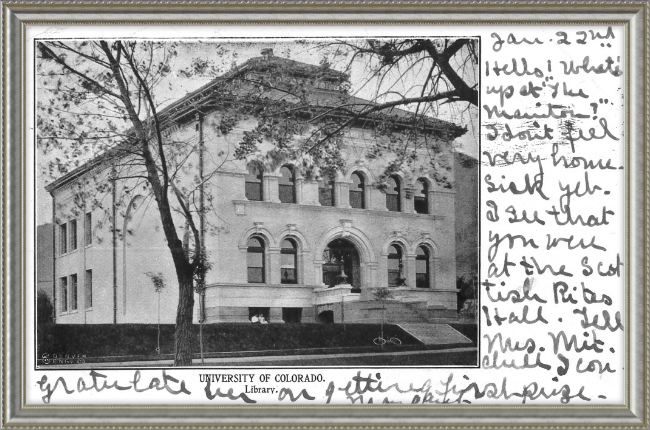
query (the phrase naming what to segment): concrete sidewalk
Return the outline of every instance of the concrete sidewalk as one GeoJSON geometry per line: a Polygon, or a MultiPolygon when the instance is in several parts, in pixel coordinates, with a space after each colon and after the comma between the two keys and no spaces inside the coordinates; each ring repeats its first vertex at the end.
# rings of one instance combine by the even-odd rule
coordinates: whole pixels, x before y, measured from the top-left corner
{"type": "MultiPolygon", "coordinates": [[[[222,366],[237,363],[237,364],[248,363],[252,366],[259,366],[263,367],[267,362],[282,362],[290,366],[292,361],[314,361],[326,359],[356,358],[371,357],[392,357],[422,355],[433,355],[476,351],[477,347],[464,347],[436,350],[403,351],[395,352],[360,353],[305,355],[264,356],[250,357],[236,357],[214,358],[205,359],[205,366],[222,366]]],[[[129,368],[160,367],[173,367],[173,360],[161,360],[157,361],[139,361],[121,362],[59,365],[39,366],[39,370],[48,369],[67,369],[120,368],[125,367],[129,368]]],[[[201,361],[199,358],[192,361],[194,366],[201,367],[201,361]]]]}

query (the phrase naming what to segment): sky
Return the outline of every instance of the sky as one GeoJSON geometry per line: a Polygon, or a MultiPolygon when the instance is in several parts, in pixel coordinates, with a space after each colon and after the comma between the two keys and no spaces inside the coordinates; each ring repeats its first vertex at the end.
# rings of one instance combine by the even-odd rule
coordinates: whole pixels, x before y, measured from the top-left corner
{"type": "MultiPolygon", "coordinates": [[[[214,78],[253,57],[259,57],[263,49],[272,48],[275,56],[315,65],[326,57],[333,69],[342,70],[348,62],[346,58],[335,55],[334,48],[323,46],[328,40],[311,39],[298,41],[294,40],[222,40],[208,39],[196,41],[183,41],[178,43],[177,48],[178,55],[171,62],[171,72],[162,83],[155,95],[157,104],[163,107],[208,83],[214,78]],[[198,60],[207,60],[211,68],[207,75],[186,77],[182,72],[198,60]]],[[[365,57],[354,62],[350,72],[351,93],[358,97],[370,100],[374,100],[378,94],[385,94],[376,101],[392,101],[400,95],[409,96],[419,96],[420,89],[417,84],[425,81],[428,71],[422,68],[414,67],[408,71],[401,70],[401,77],[396,73],[388,76],[380,85],[377,79],[373,79],[365,57]]],[[[468,132],[454,143],[457,150],[477,158],[478,154],[478,123],[476,107],[467,108],[467,104],[452,103],[438,106],[435,117],[468,127],[468,132]]],[[[37,225],[51,222],[52,206],[51,196],[44,188],[48,180],[38,167],[37,172],[37,225]]],[[[37,150],[37,163],[39,167],[45,165],[56,153],[46,155],[37,150]]],[[[476,84],[478,65],[475,72],[464,76],[470,86],[476,84]]],[[[51,94],[37,87],[36,92],[39,101],[45,101],[51,94]]],[[[407,105],[401,109],[410,109],[407,105]]]]}

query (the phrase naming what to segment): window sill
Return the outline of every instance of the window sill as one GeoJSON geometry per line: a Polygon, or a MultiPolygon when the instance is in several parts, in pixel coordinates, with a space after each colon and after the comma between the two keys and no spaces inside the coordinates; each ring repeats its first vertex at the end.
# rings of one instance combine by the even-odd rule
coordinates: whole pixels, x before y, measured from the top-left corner
{"type": "Polygon", "coordinates": [[[322,287],[318,285],[300,284],[286,284],[254,283],[216,283],[207,285],[206,288],[219,288],[223,287],[227,288],[234,287],[240,287],[244,288],[248,287],[255,288],[259,288],[261,287],[265,288],[300,289],[305,288],[309,289],[318,288],[322,287]]]}
{"type": "Polygon", "coordinates": [[[73,254],[77,252],[80,249],[78,248],[75,249],[58,255],[57,258],[62,257],[68,256],[73,254]]]}
{"type": "Polygon", "coordinates": [[[69,310],[71,311],[67,311],[59,313],[58,316],[65,316],[77,314],[80,312],[77,310],[69,310]]]}

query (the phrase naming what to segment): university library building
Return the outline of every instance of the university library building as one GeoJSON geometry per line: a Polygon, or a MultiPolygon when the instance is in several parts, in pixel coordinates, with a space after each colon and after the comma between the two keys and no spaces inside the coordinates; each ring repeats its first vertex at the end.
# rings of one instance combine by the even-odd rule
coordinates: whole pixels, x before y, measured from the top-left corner
{"type": "MultiPolygon", "coordinates": [[[[458,277],[477,272],[477,165],[453,150],[453,141],[467,132],[464,127],[431,117],[427,121],[439,151],[435,155],[423,148],[409,170],[385,174],[387,155],[367,154],[373,140],[379,138],[373,121],[353,122],[343,135],[341,148],[342,168],[328,176],[310,171],[296,160],[258,155],[234,156],[246,132],[256,126],[255,115],[238,120],[227,134],[222,126],[229,109],[214,101],[223,81],[277,79],[279,69],[284,80],[302,80],[309,100],[315,106],[331,103],[342,96],[338,85],[344,74],[269,54],[250,59],[241,66],[165,107],[160,114],[164,119],[163,135],[172,149],[174,142],[183,142],[190,150],[177,174],[201,191],[206,207],[200,214],[206,231],[202,238],[209,269],[205,275],[205,290],[195,302],[194,321],[207,323],[264,321],[270,323],[379,323],[384,316],[388,323],[446,323],[458,318],[458,277]],[[448,181],[443,183],[430,175],[432,155],[446,160],[448,181]],[[390,300],[379,301],[375,292],[384,287],[390,291],[390,300]],[[196,173],[199,168],[206,179],[196,187],[196,173]]],[[[175,322],[178,297],[175,271],[155,201],[136,177],[123,170],[115,177],[115,164],[100,156],[46,186],[54,202],[54,303],[56,324],[94,324],[175,322]],[[152,273],[165,279],[164,288],[154,289],[152,273]]],[[[175,221],[180,237],[192,236],[181,215],[175,221]]],[[[389,114],[398,118],[409,113],[395,108],[389,114]]],[[[247,95],[230,91],[233,103],[247,95]]],[[[135,170],[137,163],[117,162],[135,170]]]]}

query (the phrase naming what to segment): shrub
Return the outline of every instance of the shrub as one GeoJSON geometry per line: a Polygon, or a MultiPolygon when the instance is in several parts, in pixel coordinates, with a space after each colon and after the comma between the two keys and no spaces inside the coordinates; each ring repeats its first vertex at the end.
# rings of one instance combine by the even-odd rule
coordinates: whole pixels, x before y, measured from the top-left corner
{"type": "MultiPolygon", "coordinates": [[[[378,326],[374,324],[347,324],[344,332],[341,324],[269,324],[219,323],[221,324],[203,324],[204,348],[207,353],[218,352],[250,351],[373,346],[372,340],[376,337],[378,326]]],[[[51,326],[37,336],[38,353],[65,354],[84,354],[88,357],[137,356],[154,356],[156,352],[157,324],[81,325],[68,325],[61,324],[51,326]]],[[[163,324],[159,327],[161,331],[160,354],[172,354],[174,350],[174,324],[163,324]]],[[[397,326],[388,324],[384,328],[387,337],[398,337],[406,345],[419,345],[417,340],[397,326]]],[[[193,328],[193,351],[198,354],[198,342],[199,328],[196,324],[193,328]]]]}
{"type": "Polygon", "coordinates": [[[37,323],[38,327],[47,325],[53,323],[53,306],[50,298],[48,294],[43,290],[39,289],[37,292],[37,308],[36,313],[37,319],[37,323]]]}

